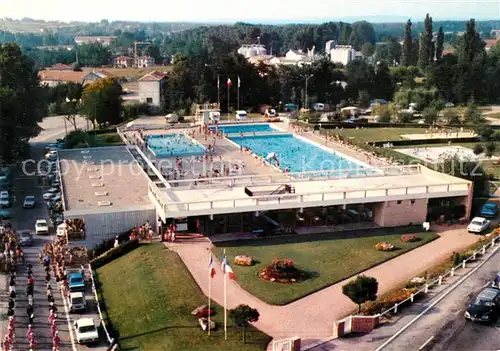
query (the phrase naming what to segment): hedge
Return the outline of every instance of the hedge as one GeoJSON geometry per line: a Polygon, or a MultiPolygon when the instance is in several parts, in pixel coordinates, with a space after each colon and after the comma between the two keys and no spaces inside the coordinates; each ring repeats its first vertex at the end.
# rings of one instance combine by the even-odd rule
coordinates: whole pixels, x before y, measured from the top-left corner
{"type": "Polygon", "coordinates": [[[90,262],[91,265],[94,270],[99,268],[108,263],[128,253],[139,247],[139,240],[135,239],[135,240],[128,241],[123,243],[117,247],[109,250],[100,256],[96,258],[90,262]]]}
{"type": "MultiPolygon", "coordinates": [[[[96,258],[111,249],[114,248],[115,238],[115,237],[105,240],[103,240],[101,244],[99,244],[94,248],[87,251],[88,256],[89,260],[96,258]]],[[[118,235],[118,239],[120,243],[124,242],[129,240],[129,237],[130,231],[128,231],[118,235]]]]}

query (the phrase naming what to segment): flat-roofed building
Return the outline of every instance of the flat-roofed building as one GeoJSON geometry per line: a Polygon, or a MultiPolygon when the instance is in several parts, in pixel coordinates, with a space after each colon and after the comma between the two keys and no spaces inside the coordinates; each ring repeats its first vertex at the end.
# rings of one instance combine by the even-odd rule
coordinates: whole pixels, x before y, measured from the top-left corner
{"type": "Polygon", "coordinates": [[[128,231],[135,226],[141,225],[148,220],[154,224],[156,220],[154,206],[148,198],[148,178],[146,174],[125,146],[112,147],[64,150],[58,152],[62,182],[62,195],[65,211],[65,218],[83,218],[86,224],[87,240],[90,246],[99,243],[103,240],[128,231]]]}

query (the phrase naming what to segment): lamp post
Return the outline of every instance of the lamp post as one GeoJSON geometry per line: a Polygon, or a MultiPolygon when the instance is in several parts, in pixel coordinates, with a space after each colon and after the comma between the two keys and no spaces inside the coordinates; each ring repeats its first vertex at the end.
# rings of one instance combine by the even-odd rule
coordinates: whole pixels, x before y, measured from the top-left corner
{"type": "Polygon", "coordinates": [[[309,74],[311,75],[302,75],[301,77],[305,79],[305,108],[308,109],[308,83],[309,79],[313,77],[313,74],[309,74]]]}

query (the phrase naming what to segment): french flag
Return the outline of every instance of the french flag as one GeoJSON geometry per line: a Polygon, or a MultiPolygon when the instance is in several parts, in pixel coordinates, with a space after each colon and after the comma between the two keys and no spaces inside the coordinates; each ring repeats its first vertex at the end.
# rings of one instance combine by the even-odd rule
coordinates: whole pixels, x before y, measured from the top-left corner
{"type": "Polygon", "coordinates": [[[209,274],[211,278],[215,278],[214,277],[216,273],[215,268],[213,262],[213,257],[214,256],[210,255],[209,266],[209,274]]]}
{"type": "Polygon", "coordinates": [[[235,280],[235,277],[234,273],[231,268],[227,262],[226,256],[224,253],[222,260],[222,271],[224,275],[227,275],[230,280],[235,280]]]}
{"type": "Polygon", "coordinates": [[[227,81],[227,86],[230,87],[232,86],[232,82],[230,78],[228,78],[227,81]]]}

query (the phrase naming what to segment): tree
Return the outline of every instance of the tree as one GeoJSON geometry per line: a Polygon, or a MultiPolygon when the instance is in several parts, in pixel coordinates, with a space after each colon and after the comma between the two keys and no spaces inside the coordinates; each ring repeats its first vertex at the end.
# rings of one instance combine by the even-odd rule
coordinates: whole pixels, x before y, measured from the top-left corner
{"type": "Polygon", "coordinates": [[[370,105],[370,96],[368,92],[364,90],[360,90],[358,95],[357,106],[361,108],[368,108],[370,105]]]}
{"type": "Polygon", "coordinates": [[[443,117],[446,121],[447,124],[459,124],[460,122],[460,115],[456,110],[451,108],[446,108],[443,113],[443,117]]]}
{"type": "Polygon", "coordinates": [[[489,140],[492,135],[496,132],[494,130],[490,125],[486,124],[482,124],[478,126],[475,131],[481,138],[485,140],[489,140]]]}
{"type": "Polygon", "coordinates": [[[364,57],[370,57],[374,54],[375,50],[373,44],[369,42],[365,42],[361,47],[361,52],[364,57]]]}
{"type": "Polygon", "coordinates": [[[486,143],[485,150],[485,155],[490,158],[492,157],[496,149],[496,144],[494,142],[490,141],[491,142],[486,143]]]}
{"type": "Polygon", "coordinates": [[[476,156],[479,155],[484,152],[484,148],[482,144],[476,144],[473,149],[473,152],[476,156]]]}
{"type": "Polygon", "coordinates": [[[391,75],[390,70],[388,66],[385,61],[381,61],[377,63],[375,68],[374,91],[374,97],[384,99],[388,101],[392,99],[395,89],[395,85],[391,75]]]}
{"type": "Polygon", "coordinates": [[[9,164],[23,157],[28,149],[29,138],[36,136],[40,130],[38,124],[41,120],[46,106],[46,102],[43,90],[39,83],[33,60],[23,54],[18,44],[0,44],[0,162],[9,164]]]}
{"type": "Polygon", "coordinates": [[[353,302],[358,305],[358,313],[360,313],[362,304],[368,301],[372,301],[376,300],[377,296],[378,286],[378,282],[375,278],[362,275],[358,275],[356,279],[349,282],[342,287],[343,294],[349,298],[353,302]]]}
{"type": "Polygon", "coordinates": [[[372,115],[377,116],[378,116],[378,122],[383,123],[389,123],[393,114],[393,112],[388,105],[380,104],[377,105],[372,108],[372,115]]]}
{"type": "Polygon", "coordinates": [[[72,82],[68,82],[66,85],[66,92],[67,94],[65,100],[60,103],[59,110],[64,116],[63,118],[72,125],[75,131],[77,130],[76,117],[80,108],[81,99],[83,91],[83,88],[81,84],[72,82]]]}
{"type": "Polygon", "coordinates": [[[443,28],[444,27],[440,26],[438,32],[436,40],[436,47],[435,51],[436,55],[436,61],[440,61],[443,55],[444,43],[444,33],[443,28]]]}
{"type": "Polygon", "coordinates": [[[249,326],[249,324],[258,321],[260,316],[259,312],[255,309],[248,306],[249,305],[240,304],[236,308],[229,310],[229,316],[238,327],[242,328],[243,338],[243,342],[246,343],[246,337],[245,328],[249,326]]]}
{"type": "Polygon", "coordinates": [[[121,94],[121,87],[114,79],[108,78],[103,78],[95,81],[85,86],[83,90],[81,111],[93,125],[95,130],[97,124],[99,124],[107,122],[111,124],[118,124],[121,120],[122,103],[121,94]]]}
{"type": "Polygon", "coordinates": [[[434,51],[433,44],[433,29],[432,18],[427,13],[424,23],[424,31],[421,35],[420,40],[419,50],[418,63],[419,67],[423,69],[427,67],[433,60],[434,51]]]}
{"type": "Polygon", "coordinates": [[[401,65],[406,66],[411,66],[415,65],[416,61],[415,43],[412,34],[412,23],[409,18],[405,26],[403,44],[401,60],[401,65]]]}
{"type": "Polygon", "coordinates": [[[424,109],[422,114],[425,122],[430,124],[435,123],[438,117],[438,112],[436,108],[432,107],[428,107],[424,109]]]}

